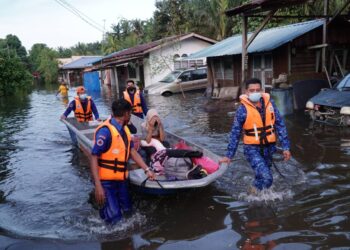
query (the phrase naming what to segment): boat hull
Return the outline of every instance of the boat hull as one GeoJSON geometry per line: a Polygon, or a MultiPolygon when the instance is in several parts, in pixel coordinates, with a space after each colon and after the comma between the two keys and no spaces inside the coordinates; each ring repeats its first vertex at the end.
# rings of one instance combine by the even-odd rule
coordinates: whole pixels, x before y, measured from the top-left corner
{"type": "MultiPolygon", "coordinates": [[[[220,164],[219,169],[205,177],[200,179],[171,181],[167,180],[165,176],[157,176],[156,181],[147,180],[147,177],[142,169],[138,168],[129,170],[129,177],[130,183],[134,185],[137,190],[145,193],[162,195],[163,194],[168,194],[175,193],[182,190],[205,187],[209,185],[223,175],[227,169],[227,164],[220,164]]],[[[90,158],[90,153],[93,146],[93,138],[94,132],[98,125],[96,122],[83,123],[79,123],[73,118],[68,118],[62,121],[67,127],[71,137],[73,144],[79,146],[86,155],[90,158]]],[[[208,157],[218,162],[220,158],[219,156],[204,148],[190,142],[166,130],[166,137],[168,142],[172,145],[180,141],[185,141],[187,145],[193,149],[203,152],[203,155],[208,157]]],[[[133,124],[137,127],[138,131],[141,131],[141,124],[143,120],[133,115],[132,120],[133,124]]]]}

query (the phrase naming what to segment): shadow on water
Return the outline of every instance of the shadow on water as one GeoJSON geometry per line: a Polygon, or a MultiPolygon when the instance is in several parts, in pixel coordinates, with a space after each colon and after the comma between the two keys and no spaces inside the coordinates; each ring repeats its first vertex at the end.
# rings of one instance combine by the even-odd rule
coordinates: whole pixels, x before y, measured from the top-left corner
{"type": "MultiPolygon", "coordinates": [[[[251,169],[244,158],[241,144],[235,159],[223,177],[208,187],[164,197],[142,195],[133,191],[134,214],[113,226],[106,226],[88,202],[88,195],[92,188],[87,158],[71,144],[67,129],[58,119],[65,109],[66,103],[55,95],[56,87],[47,88],[42,86],[27,97],[18,97],[10,99],[0,99],[0,236],[0,248],[27,249],[172,249],[253,249],[280,249],[347,248],[350,244],[349,226],[350,202],[350,176],[348,172],[350,157],[350,130],[346,128],[335,128],[319,125],[310,126],[310,122],[304,114],[300,113],[284,117],[292,143],[293,159],[287,163],[283,162],[280,153],[276,155],[275,161],[285,178],[281,177],[274,169],[274,190],[257,195],[250,195],[247,191],[254,177],[251,169]]],[[[200,93],[187,93],[185,100],[180,94],[169,97],[151,96],[146,98],[150,108],[157,108],[167,129],[220,155],[225,155],[235,103],[209,100],[200,93]]],[[[102,117],[110,115],[110,105],[117,97],[114,89],[106,86],[96,93],[91,93],[102,117]]],[[[69,101],[73,100],[75,88],[69,90],[69,101]]]]}

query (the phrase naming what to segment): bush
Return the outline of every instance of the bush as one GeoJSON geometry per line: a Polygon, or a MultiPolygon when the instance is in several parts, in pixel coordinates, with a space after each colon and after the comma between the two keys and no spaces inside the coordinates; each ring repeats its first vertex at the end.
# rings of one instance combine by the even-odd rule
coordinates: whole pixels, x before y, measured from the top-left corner
{"type": "Polygon", "coordinates": [[[16,56],[16,54],[5,53],[1,52],[0,55],[0,96],[6,95],[10,95],[14,94],[17,90],[22,89],[28,89],[31,85],[32,81],[32,77],[19,57],[16,56]]]}

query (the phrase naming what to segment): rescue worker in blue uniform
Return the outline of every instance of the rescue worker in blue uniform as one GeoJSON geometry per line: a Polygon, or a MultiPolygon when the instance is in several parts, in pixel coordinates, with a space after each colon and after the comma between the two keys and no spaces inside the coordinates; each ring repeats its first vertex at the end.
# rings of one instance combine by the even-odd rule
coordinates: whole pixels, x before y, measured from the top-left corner
{"type": "Polygon", "coordinates": [[[93,119],[92,114],[94,114],[96,120],[101,121],[99,117],[99,114],[97,109],[93,101],[90,96],[87,96],[85,88],[83,86],[79,86],[76,90],[77,95],[73,101],[72,100],[64,113],[61,117],[61,119],[66,119],[71,112],[74,111],[75,116],[78,122],[85,122],[92,121],[93,119]]]}
{"type": "Polygon", "coordinates": [[[132,106],[132,113],[137,116],[141,118],[142,118],[147,115],[148,109],[145,100],[140,90],[136,89],[135,85],[133,80],[128,80],[126,89],[123,93],[123,98],[129,102],[132,106]]]}
{"type": "Polygon", "coordinates": [[[285,162],[291,158],[290,145],[285,125],[275,104],[268,93],[263,93],[261,81],[256,78],[245,81],[246,90],[244,94],[240,96],[241,104],[236,111],[226,155],[220,162],[224,162],[229,163],[235,155],[243,129],[244,154],[255,173],[254,187],[250,190],[256,194],[256,189],[261,190],[269,188],[273,184],[273,179],[271,170],[272,162],[272,156],[276,149],[276,142],[277,136],[282,148],[285,162]]]}
{"type": "Polygon", "coordinates": [[[101,124],[96,130],[94,140],[94,145],[91,154],[91,170],[95,187],[95,200],[100,206],[100,216],[106,223],[113,224],[117,222],[121,219],[123,214],[131,214],[132,206],[128,191],[128,177],[127,162],[130,156],[139,167],[143,168],[147,176],[152,180],[154,179],[154,174],[150,169],[143,161],[141,157],[134,148],[131,138],[131,134],[127,126],[130,120],[132,107],[126,100],[121,99],[112,103],[112,110],[113,116],[101,124]]]}

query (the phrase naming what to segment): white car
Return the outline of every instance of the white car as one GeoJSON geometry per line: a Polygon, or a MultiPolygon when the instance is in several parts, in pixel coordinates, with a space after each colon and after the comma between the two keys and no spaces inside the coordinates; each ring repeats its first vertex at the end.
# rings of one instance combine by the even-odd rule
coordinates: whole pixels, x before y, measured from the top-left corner
{"type": "Polygon", "coordinates": [[[181,93],[182,91],[186,91],[204,89],[207,87],[207,68],[205,67],[195,69],[177,70],[170,72],[165,78],[160,81],[145,88],[144,91],[145,94],[154,95],[158,95],[169,96],[175,93],[181,93]]]}

